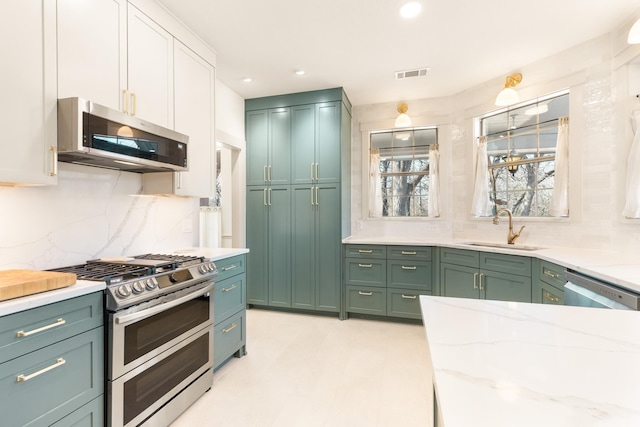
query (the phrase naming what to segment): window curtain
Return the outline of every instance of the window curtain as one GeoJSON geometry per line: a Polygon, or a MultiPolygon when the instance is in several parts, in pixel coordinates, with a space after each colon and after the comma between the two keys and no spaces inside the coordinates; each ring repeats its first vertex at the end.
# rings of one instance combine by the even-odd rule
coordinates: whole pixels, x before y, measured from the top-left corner
{"type": "Polygon", "coordinates": [[[437,144],[434,145],[430,146],[429,155],[429,185],[428,208],[428,217],[440,217],[440,200],[439,167],[439,150],[437,144]]]}
{"type": "Polygon", "coordinates": [[[371,149],[369,167],[370,165],[369,182],[369,215],[374,218],[381,217],[383,209],[382,202],[382,194],[380,168],[380,158],[379,149],[375,148],[371,149]]]}
{"type": "Polygon", "coordinates": [[[489,216],[493,216],[492,208],[489,196],[489,175],[487,149],[487,136],[481,136],[478,141],[476,166],[474,184],[474,192],[472,201],[471,214],[476,217],[489,216]]]}
{"type": "Polygon", "coordinates": [[[556,217],[569,216],[568,197],[569,165],[569,152],[568,148],[569,140],[569,130],[568,117],[560,117],[558,120],[558,129],[556,146],[555,163],[554,185],[551,202],[549,210],[550,215],[556,217]]]}
{"type": "Polygon", "coordinates": [[[640,124],[640,110],[634,111],[631,118],[634,135],[628,159],[626,181],[625,206],[623,212],[624,217],[635,219],[640,218],[640,131],[638,128],[640,124]]]}

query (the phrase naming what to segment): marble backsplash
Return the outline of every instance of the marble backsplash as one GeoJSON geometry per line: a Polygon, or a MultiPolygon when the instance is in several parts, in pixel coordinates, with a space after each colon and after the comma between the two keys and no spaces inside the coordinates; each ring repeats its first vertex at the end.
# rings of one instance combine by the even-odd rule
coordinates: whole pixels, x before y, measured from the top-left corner
{"type": "Polygon", "coordinates": [[[197,246],[199,200],[190,198],[158,197],[139,196],[142,185],[141,175],[132,173],[60,163],[58,185],[43,187],[0,187],[0,270],[11,269],[45,269],[70,265],[101,257],[131,255],[152,252],[165,252],[189,246],[197,246]]]}

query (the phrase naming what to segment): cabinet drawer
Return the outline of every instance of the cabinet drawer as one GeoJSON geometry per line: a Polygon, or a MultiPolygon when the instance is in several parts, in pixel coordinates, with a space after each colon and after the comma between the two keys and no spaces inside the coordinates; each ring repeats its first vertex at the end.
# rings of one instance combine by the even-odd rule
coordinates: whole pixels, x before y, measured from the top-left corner
{"type": "Polygon", "coordinates": [[[0,400],[4,406],[12,410],[3,412],[3,425],[21,426],[30,425],[49,425],[103,394],[104,389],[103,348],[103,328],[99,327],[4,363],[0,365],[0,400]]]}
{"type": "Polygon", "coordinates": [[[214,369],[218,367],[242,347],[246,342],[246,311],[243,311],[220,323],[214,327],[214,369]]]}
{"type": "Polygon", "coordinates": [[[421,312],[419,300],[419,295],[431,295],[431,291],[418,291],[411,289],[387,289],[387,316],[416,319],[421,319],[421,312]]]}
{"type": "Polygon", "coordinates": [[[432,247],[412,246],[387,246],[387,259],[392,260],[404,260],[427,261],[432,261],[432,247]]]}
{"type": "Polygon", "coordinates": [[[534,302],[538,301],[544,304],[564,305],[564,293],[563,289],[559,289],[553,286],[549,285],[545,283],[541,283],[539,287],[535,291],[540,293],[534,298],[534,302]]]}
{"type": "Polygon", "coordinates": [[[215,261],[215,264],[218,270],[218,274],[216,277],[216,281],[218,282],[234,276],[245,272],[245,255],[241,255],[237,256],[215,261]]]}
{"type": "Polygon", "coordinates": [[[538,266],[539,280],[558,288],[563,288],[566,282],[565,272],[565,268],[561,266],[543,260],[539,260],[538,266]]]}
{"type": "Polygon", "coordinates": [[[442,247],[440,250],[440,262],[470,267],[478,268],[480,263],[480,253],[477,251],[442,247]]]}
{"type": "Polygon", "coordinates": [[[349,258],[365,258],[382,259],[386,259],[386,246],[382,245],[346,245],[345,256],[349,258]]]}
{"type": "Polygon", "coordinates": [[[5,316],[0,318],[0,363],[10,360],[14,358],[102,325],[103,321],[103,292],[94,293],[5,316]]]}
{"type": "Polygon", "coordinates": [[[246,275],[242,274],[216,283],[214,294],[214,324],[217,324],[234,314],[246,308],[246,275]]]}
{"type": "Polygon", "coordinates": [[[432,286],[432,262],[408,261],[397,261],[387,261],[387,287],[394,288],[420,289],[425,290],[431,290],[432,286]]]}
{"type": "Polygon", "coordinates": [[[480,269],[487,270],[496,271],[501,273],[521,275],[522,276],[531,276],[532,267],[531,266],[531,258],[522,256],[481,252],[480,255],[480,269]]]}
{"type": "Polygon", "coordinates": [[[378,315],[384,316],[386,313],[386,290],[378,288],[370,287],[347,286],[346,307],[346,312],[359,313],[363,314],[378,315]]]}
{"type": "Polygon", "coordinates": [[[368,259],[355,259],[345,258],[345,277],[347,285],[373,286],[378,287],[386,287],[386,260],[368,259]]]}
{"type": "Polygon", "coordinates": [[[104,424],[104,394],[93,400],[57,422],[50,427],[102,427],[104,424]]]}

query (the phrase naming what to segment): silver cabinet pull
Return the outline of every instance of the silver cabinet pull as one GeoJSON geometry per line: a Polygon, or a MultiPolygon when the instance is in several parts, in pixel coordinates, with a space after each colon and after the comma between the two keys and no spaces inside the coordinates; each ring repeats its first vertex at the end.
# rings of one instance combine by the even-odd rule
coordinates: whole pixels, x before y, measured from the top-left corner
{"type": "Polygon", "coordinates": [[[229,332],[237,327],[237,325],[236,323],[232,323],[232,325],[227,328],[226,328],[221,331],[225,334],[229,332]]]}
{"type": "Polygon", "coordinates": [[[47,330],[60,326],[65,324],[67,322],[62,318],[58,318],[54,323],[26,332],[22,330],[17,332],[16,335],[17,338],[26,337],[47,330]]]}
{"type": "Polygon", "coordinates": [[[270,187],[268,190],[268,206],[271,206],[272,202],[271,204],[271,194],[272,190],[270,187]]]}
{"type": "Polygon", "coordinates": [[[50,150],[52,154],[52,166],[50,174],[50,176],[57,176],[58,174],[58,166],[57,161],[58,159],[57,146],[50,146],[50,150]]]}
{"type": "Polygon", "coordinates": [[[223,288],[222,291],[223,292],[228,292],[233,290],[237,288],[237,286],[235,285],[233,285],[227,288],[223,288]]]}
{"type": "Polygon", "coordinates": [[[268,181],[270,182],[272,181],[271,174],[271,165],[269,165],[268,168],[268,181]]]}
{"type": "Polygon", "coordinates": [[[359,295],[366,296],[372,296],[373,294],[373,292],[368,292],[358,291],[359,295]]]}
{"type": "Polygon", "coordinates": [[[404,266],[404,265],[400,267],[404,270],[416,270],[417,268],[417,266],[404,266]]]}
{"type": "Polygon", "coordinates": [[[372,250],[367,250],[359,249],[358,252],[359,253],[371,254],[374,251],[372,250]]]}
{"type": "Polygon", "coordinates": [[[417,298],[417,296],[415,295],[405,295],[403,294],[401,295],[403,299],[411,299],[413,300],[417,298]]]}
{"type": "Polygon", "coordinates": [[[310,168],[310,175],[312,182],[314,179],[314,163],[311,163],[310,168]]]}
{"type": "Polygon", "coordinates": [[[486,276],[482,273],[480,273],[479,278],[479,290],[484,290],[483,283],[483,277],[486,276]]]}
{"type": "Polygon", "coordinates": [[[310,188],[311,200],[311,205],[314,206],[314,187],[312,187],[310,188]]]}
{"type": "Polygon", "coordinates": [[[404,255],[415,255],[418,253],[415,251],[401,251],[401,254],[404,255]]]}
{"type": "Polygon", "coordinates": [[[543,270],[543,274],[544,274],[550,277],[555,279],[559,279],[560,277],[560,275],[556,273],[552,272],[552,271],[545,268],[543,270]]]}
{"type": "Polygon", "coordinates": [[[267,167],[266,164],[263,168],[263,181],[266,182],[267,182],[267,171],[266,173],[267,169],[267,167]]]}
{"type": "Polygon", "coordinates": [[[474,289],[478,289],[477,281],[478,275],[480,273],[474,273],[474,285],[473,283],[474,289]]]}
{"type": "Polygon", "coordinates": [[[317,187],[315,187],[315,203],[317,207],[319,204],[318,196],[318,192],[319,188],[317,187]]]}
{"type": "Polygon", "coordinates": [[[319,179],[319,164],[317,163],[315,163],[315,180],[318,181],[319,179]]]}
{"type": "Polygon", "coordinates": [[[263,189],[263,198],[264,206],[268,206],[267,203],[267,189],[265,189],[267,188],[263,189]]]}
{"type": "Polygon", "coordinates": [[[44,373],[61,366],[67,362],[62,358],[58,358],[55,363],[47,367],[28,375],[18,375],[16,378],[16,382],[25,382],[38,376],[44,373]]]}
{"type": "Polygon", "coordinates": [[[235,265],[230,265],[232,266],[224,267],[223,266],[222,271],[227,271],[232,270],[237,268],[237,266],[235,265]]]}
{"type": "Polygon", "coordinates": [[[364,268],[372,268],[372,264],[358,264],[359,267],[364,268]]]}

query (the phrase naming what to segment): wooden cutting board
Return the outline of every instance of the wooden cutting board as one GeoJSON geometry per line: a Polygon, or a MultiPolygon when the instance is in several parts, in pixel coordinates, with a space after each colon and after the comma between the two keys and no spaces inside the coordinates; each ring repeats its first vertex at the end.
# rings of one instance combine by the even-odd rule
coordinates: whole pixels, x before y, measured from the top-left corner
{"type": "Polygon", "coordinates": [[[77,278],[75,274],[67,273],[32,270],[2,270],[0,273],[0,301],[61,288],[75,284],[77,278]]]}

